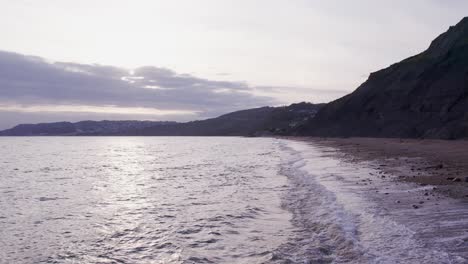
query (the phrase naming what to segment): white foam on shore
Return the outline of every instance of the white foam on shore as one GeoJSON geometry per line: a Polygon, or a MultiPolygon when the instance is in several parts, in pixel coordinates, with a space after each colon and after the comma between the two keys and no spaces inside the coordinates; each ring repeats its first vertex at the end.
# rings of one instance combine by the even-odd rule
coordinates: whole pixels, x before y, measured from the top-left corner
{"type": "MultiPolygon", "coordinates": [[[[418,204],[423,192],[431,188],[395,181],[388,177],[384,179],[377,177],[378,171],[371,164],[363,162],[349,162],[336,158],[336,149],[321,147],[305,142],[280,140],[284,148],[292,153],[286,166],[290,166],[291,170],[288,174],[294,188],[307,189],[315,194],[307,198],[323,201],[314,203],[307,203],[290,200],[296,197],[287,197],[290,209],[296,214],[307,214],[294,217],[310,223],[323,222],[325,227],[332,222],[338,225],[326,232],[334,232],[350,245],[334,244],[332,262],[339,263],[346,262],[346,256],[352,256],[352,263],[467,263],[467,253],[463,250],[468,247],[468,207],[466,203],[448,198],[437,200],[424,200],[424,204],[418,204]],[[421,208],[413,209],[412,204],[416,204],[421,208]],[[301,206],[299,211],[295,206],[301,206]]],[[[324,236],[330,238],[334,234],[328,234],[324,236]]],[[[301,190],[291,190],[299,194],[301,190]]]]}

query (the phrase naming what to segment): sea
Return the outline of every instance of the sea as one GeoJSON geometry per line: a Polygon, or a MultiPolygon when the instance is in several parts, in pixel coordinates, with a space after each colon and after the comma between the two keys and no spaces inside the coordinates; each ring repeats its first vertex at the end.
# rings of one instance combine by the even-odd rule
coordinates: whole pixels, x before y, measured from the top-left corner
{"type": "Polygon", "coordinates": [[[351,162],[336,155],[338,150],[309,142],[270,138],[209,137],[2,137],[0,141],[0,263],[279,263],[468,263],[468,205],[448,197],[433,203],[429,201],[416,211],[410,204],[395,204],[396,199],[404,201],[429,188],[378,178],[371,185],[365,182],[378,169],[369,162],[351,162]]]}

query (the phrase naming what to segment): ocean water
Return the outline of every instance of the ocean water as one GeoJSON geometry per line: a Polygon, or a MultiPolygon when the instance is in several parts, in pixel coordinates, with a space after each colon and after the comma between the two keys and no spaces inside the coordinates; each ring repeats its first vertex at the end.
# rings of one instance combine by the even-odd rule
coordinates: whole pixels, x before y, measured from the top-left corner
{"type": "Polygon", "coordinates": [[[268,138],[138,137],[25,137],[21,138],[0,138],[0,263],[467,263],[468,241],[468,208],[466,203],[446,198],[417,210],[395,204],[392,195],[409,200],[421,187],[380,180],[368,185],[360,183],[376,169],[370,164],[346,162],[332,155],[336,150],[302,142],[268,138]],[[375,189],[385,189],[387,194],[379,194],[375,189]]]}

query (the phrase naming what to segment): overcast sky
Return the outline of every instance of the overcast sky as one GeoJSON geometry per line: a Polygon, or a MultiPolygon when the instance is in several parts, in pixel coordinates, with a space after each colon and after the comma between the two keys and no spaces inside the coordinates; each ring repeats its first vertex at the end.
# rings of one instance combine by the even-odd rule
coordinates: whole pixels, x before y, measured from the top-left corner
{"type": "Polygon", "coordinates": [[[189,120],[211,117],[234,110],[267,105],[279,105],[302,101],[327,102],[351,92],[373,72],[426,49],[432,40],[467,15],[468,0],[399,0],[387,1],[365,0],[316,0],[146,0],[79,0],[0,0],[0,129],[24,122],[46,122],[64,120],[105,119],[189,120]]]}

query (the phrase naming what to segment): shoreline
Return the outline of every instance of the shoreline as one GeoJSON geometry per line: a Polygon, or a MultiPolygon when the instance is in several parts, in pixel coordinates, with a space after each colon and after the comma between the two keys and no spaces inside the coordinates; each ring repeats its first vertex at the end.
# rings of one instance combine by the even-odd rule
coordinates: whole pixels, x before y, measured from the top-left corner
{"type": "MultiPolygon", "coordinates": [[[[336,139],[310,138],[281,138],[290,142],[289,146],[302,156],[294,165],[307,174],[305,177],[298,173],[299,193],[311,195],[310,202],[313,206],[304,206],[302,219],[318,219],[314,214],[318,210],[320,216],[331,214],[337,216],[326,221],[338,224],[339,228],[353,238],[350,243],[365,250],[360,251],[357,262],[368,263],[367,257],[380,263],[465,263],[468,259],[468,199],[467,195],[468,183],[447,180],[444,175],[459,174],[466,172],[465,152],[458,155],[466,143],[437,141],[360,138],[336,139]],[[320,202],[323,211],[316,209],[315,202],[320,202]],[[437,150],[437,155],[432,154],[437,150]]],[[[349,251],[336,250],[338,255],[349,251]]]]}
{"type": "Polygon", "coordinates": [[[305,137],[281,137],[279,138],[292,140],[310,142],[319,146],[330,147],[339,150],[333,155],[343,160],[350,162],[369,162],[379,171],[378,175],[372,175],[375,177],[384,178],[388,177],[395,181],[408,182],[418,184],[422,186],[433,186],[433,192],[453,198],[468,201],[468,141],[462,140],[453,141],[443,140],[375,138],[327,138],[305,137]]]}

